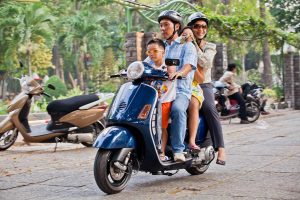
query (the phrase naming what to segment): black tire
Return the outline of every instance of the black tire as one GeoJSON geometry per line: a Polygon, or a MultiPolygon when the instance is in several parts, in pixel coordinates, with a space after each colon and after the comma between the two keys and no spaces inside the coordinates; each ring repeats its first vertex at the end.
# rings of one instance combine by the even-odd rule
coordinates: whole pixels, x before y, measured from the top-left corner
{"type": "Polygon", "coordinates": [[[256,121],[259,118],[260,114],[260,108],[258,104],[253,101],[251,101],[246,103],[246,110],[248,121],[252,123],[256,121]]]}
{"type": "Polygon", "coordinates": [[[122,171],[115,167],[112,161],[112,158],[115,152],[111,150],[107,150],[99,149],[96,156],[94,164],[94,174],[95,180],[99,188],[104,192],[108,194],[115,194],[121,192],[127,185],[127,183],[131,177],[132,173],[132,169],[131,165],[128,165],[126,172],[122,172],[122,171]],[[114,173],[116,174],[112,174],[112,172],[114,173]]]}
{"type": "Polygon", "coordinates": [[[94,124],[93,127],[94,132],[93,135],[93,141],[91,142],[82,142],[81,144],[87,147],[92,147],[93,143],[94,143],[98,136],[105,127],[105,125],[104,125],[100,122],[98,122],[94,124]]]}
{"type": "Polygon", "coordinates": [[[0,151],[2,151],[6,150],[14,144],[17,138],[18,134],[18,130],[16,128],[14,129],[13,129],[4,133],[0,138],[0,151]]]}
{"type": "Polygon", "coordinates": [[[205,165],[199,164],[201,165],[194,166],[186,169],[186,171],[192,175],[198,175],[202,174],[207,171],[207,170],[209,167],[209,165],[205,165]]]}

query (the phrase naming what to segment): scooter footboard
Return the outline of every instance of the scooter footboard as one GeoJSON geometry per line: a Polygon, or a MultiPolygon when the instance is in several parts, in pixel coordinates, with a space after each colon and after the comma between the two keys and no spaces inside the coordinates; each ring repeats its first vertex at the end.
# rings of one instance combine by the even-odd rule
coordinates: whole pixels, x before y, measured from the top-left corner
{"type": "Polygon", "coordinates": [[[99,135],[95,142],[94,141],[93,147],[97,148],[110,149],[129,148],[136,148],[136,141],[131,131],[123,127],[113,126],[111,127],[105,128],[99,135]]]}

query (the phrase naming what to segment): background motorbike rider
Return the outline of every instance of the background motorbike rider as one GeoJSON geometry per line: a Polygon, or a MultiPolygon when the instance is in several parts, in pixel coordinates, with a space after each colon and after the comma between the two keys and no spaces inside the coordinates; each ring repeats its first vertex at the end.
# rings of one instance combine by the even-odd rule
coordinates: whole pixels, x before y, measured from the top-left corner
{"type": "Polygon", "coordinates": [[[219,115],[217,111],[214,103],[214,99],[213,86],[211,82],[211,70],[213,66],[213,60],[216,53],[216,45],[205,40],[207,33],[209,24],[209,20],[204,14],[200,12],[196,12],[189,16],[188,21],[188,26],[192,27],[192,30],[199,48],[197,48],[197,64],[203,68],[204,76],[204,82],[200,85],[203,91],[204,97],[205,99],[202,106],[201,110],[209,128],[214,148],[218,153],[217,161],[216,163],[221,165],[225,165],[225,153],[223,136],[222,129],[219,118],[219,115]]]}
{"type": "MultiPolygon", "coordinates": [[[[237,69],[235,63],[230,63],[232,64],[228,64],[227,70],[219,80],[221,82],[227,86],[228,90],[226,94],[227,95],[229,99],[233,99],[237,101],[240,107],[240,116],[241,120],[240,123],[243,124],[248,124],[250,123],[247,118],[246,108],[245,101],[241,93],[241,86],[235,83],[233,79],[236,74],[237,69]]],[[[223,112],[225,111],[223,110],[222,110],[223,112]]]]}

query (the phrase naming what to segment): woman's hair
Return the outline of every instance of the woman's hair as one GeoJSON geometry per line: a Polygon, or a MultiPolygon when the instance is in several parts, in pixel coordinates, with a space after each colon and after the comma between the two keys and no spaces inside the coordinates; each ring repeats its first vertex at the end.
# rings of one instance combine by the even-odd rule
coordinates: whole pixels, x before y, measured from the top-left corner
{"type": "Polygon", "coordinates": [[[237,67],[235,63],[230,63],[229,65],[228,63],[227,71],[232,71],[237,67]]]}
{"type": "Polygon", "coordinates": [[[163,40],[156,38],[152,39],[147,43],[147,47],[148,46],[151,44],[156,44],[164,49],[165,49],[165,42],[164,44],[163,40]]]}

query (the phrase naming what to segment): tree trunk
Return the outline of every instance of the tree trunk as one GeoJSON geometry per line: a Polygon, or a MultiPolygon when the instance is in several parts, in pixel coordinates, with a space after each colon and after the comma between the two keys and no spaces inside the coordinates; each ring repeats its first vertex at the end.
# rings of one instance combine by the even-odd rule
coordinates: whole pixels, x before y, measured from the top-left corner
{"type": "Polygon", "coordinates": [[[71,73],[69,71],[68,73],[68,77],[71,84],[72,88],[75,88],[77,86],[76,82],[73,77],[71,73]]]}
{"type": "Polygon", "coordinates": [[[52,62],[55,67],[55,74],[65,83],[64,77],[64,73],[62,63],[62,59],[59,53],[58,45],[56,44],[55,44],[52,49],[52,56],[53,54],[52,62]]]}
{"type": "MultiPolygon", "coordinates": [[[[264,66],[263,75],[263,81],[266,87],[272,87],[272,76],[271,59],[269,49],[268,38],[264,38],[262,41],[263,49],[263,62],[264,66]]],[[[264,21],[266,22],[265,0],[260,0],[260,15],[263,20],[264,21]]]]}

